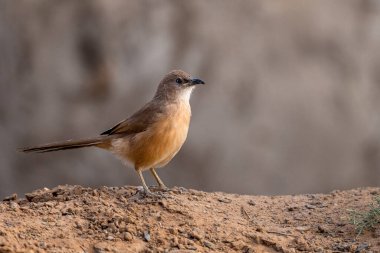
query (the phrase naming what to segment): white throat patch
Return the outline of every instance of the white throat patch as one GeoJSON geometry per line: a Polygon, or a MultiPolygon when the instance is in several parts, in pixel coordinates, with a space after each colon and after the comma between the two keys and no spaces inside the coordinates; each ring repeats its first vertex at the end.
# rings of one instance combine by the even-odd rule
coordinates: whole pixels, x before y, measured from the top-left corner
{"type": "Polygon", "coordinates": [[[192,92],[195,87],[193,86],[191,87],[189,87],[183,90],[180,95],[179,98],[181,100],[185,102],[189,102],[192,92]]]}

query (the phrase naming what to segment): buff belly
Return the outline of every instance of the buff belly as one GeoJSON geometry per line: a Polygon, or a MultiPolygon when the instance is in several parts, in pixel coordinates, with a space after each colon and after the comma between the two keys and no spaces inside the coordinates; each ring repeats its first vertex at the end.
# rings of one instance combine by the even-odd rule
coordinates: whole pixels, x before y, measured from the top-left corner
{"type": "Polygon", "coordinates": [[[113,140],[112,143],[112,152],[122,159],[124,163],[133,165],[136,170],[141,170],[143,171],[152,168],[159,168],[164,166],[169,163],[178,152],[182,146],[186,139],[189,127],[190,115],[174,115],[171,118],[158,122],[145,131],[143,132],[113,140]]]}

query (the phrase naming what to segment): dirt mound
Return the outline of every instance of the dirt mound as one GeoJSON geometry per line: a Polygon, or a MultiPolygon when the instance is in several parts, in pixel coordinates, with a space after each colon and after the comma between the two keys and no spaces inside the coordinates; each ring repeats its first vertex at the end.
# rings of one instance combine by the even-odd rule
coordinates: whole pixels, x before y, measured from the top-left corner
{"type": "Polygon", "coordinates": [[[159,252],[347,252],[380,252],[380,227],[375,231],[365,233],[357,238],[353,226],[349,224],[347,209],[362,209],[372,201],[373,196],[380,193],[380,188],[370,188],[345,191],[336,191],[329,194],[315,194],[292,196],[251,196],[220,193],[209,193],[181,188],[174,188],[169,192],[164,193],[164,198],[139,198],[136,187],[104,187],[97,189],[86,188],[79,186],[60,186],[53,189],[42,189],[26,195],[26,199],[17,200],[13,195],[0,204],[0,252],[159,252]]]}

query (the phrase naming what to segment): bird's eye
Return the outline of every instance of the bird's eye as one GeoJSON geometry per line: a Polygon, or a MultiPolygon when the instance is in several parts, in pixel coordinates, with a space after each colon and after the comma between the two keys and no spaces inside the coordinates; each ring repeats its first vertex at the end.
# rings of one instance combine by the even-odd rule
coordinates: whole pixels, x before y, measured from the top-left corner
{"type": "Polygon", "coordinates": [[[180,78],[178,78],[175,80],[177,84],[182,84],[182,79],[180,78]]]}

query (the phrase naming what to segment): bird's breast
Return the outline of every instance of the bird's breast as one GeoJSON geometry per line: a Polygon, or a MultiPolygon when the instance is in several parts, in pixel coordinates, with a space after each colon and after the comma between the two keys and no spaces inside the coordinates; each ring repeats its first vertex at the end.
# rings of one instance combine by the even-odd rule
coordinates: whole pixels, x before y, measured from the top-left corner
{"type": "Polygon", "coordinates": [[[143,169],[148,169],[152,167],[158,168],[167,164],[175,155],[180,149],[187,137],[191,115],[191,110],[189,105],[185,103],[179,103],[181,104],[174,105],[168,108],[166,113],[144,132],[135,135],[130,142],[129,154],[130,160],[134,163],[136,168],[143,169]]]}

